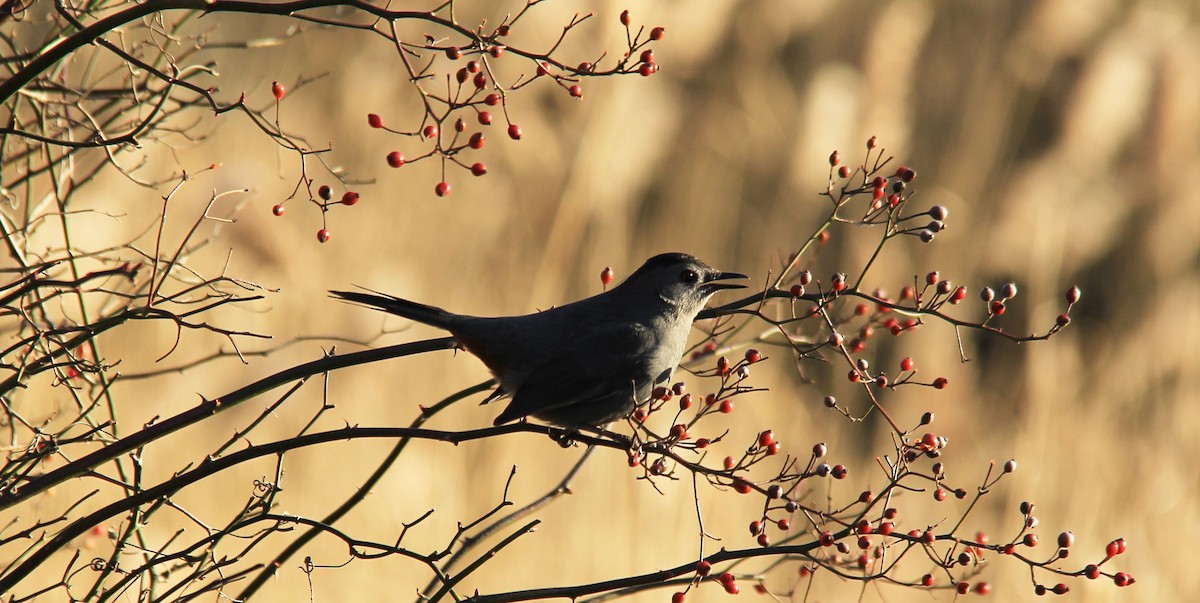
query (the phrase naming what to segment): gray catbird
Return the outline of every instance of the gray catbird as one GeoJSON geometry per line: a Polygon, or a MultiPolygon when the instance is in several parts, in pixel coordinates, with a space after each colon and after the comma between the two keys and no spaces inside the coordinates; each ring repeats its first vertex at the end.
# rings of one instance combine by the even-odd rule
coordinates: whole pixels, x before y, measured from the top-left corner
{"type": "Polygon", "coordinates": [[[744,287],[723,281],[747,276],[715,270],[689,254],[669,253],[652,257],[622,283],[607,292],[569,304],[522,316],[487,318],[461,315],[396,297],[359,292],[331,291],[334,296],[449,331],[463,348],[481,359],[500,384],[484,403],[510,395],[513,402],[494,420],[497,425],[531,415],[557,426],[571,428],[599,426],[629,414],[636,406],[648,402],[655,386],[667,384],[682,355],[692,323],[711,296],[719,290],[744,287]]]}

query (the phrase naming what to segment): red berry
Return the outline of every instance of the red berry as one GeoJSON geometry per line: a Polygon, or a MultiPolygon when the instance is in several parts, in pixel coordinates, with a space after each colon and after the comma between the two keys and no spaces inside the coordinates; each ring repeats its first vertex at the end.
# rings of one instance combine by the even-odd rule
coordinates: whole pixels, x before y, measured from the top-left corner
{"type": "Polygon", "coordinates": [[[829,157],[829,163],[831,167],[837,167],[840,163],[840,156],[837,150],[834,150],[829,157]]]}
{"type": "Polygon", "coordinates": [[[672,596],[671,603],[684,603],[685,599],[685,592],[675,592],[672,596]]]}
{"type": "Polygon", "coordinates": [[[1078,286],[1074,286],[1068,290],[1065,295],[1067,303],[1072,305],[1078,302],[1081,297],[1081,291],[1078,286]]]}
{"type": "Polygon", "coordinates": [[[490,125],[492,122],[492,114],[487,111],[481,111],[477,116],[478,123],[482,125],[490,125]]]}
{"type": "Polygon", "coordinates": [[[843,179],[850,177],[851,172],[848,166],[841,166],[838,170],[838,176],[843,179]]]}
{"type": "Polygon", "coordinates": [[[726,456],[723,462],[723,465],[726,470],[731,470],[735,466],[735,462],[732,456],[726,456]]]}
{"type": "Polygon", "coordinates": [[[922,577],[921,582],[922,586],[929,587],[933,586],[934,582],[934,577],[930,574],[926,574],[922,577]]]}
{"type": "Polygon", "coordinates": [[[383,126],[382,118],[379,115],[371,113],[372,114],[368,114],[368,123],[371,128],[382,128],[383,126]]]}
{"type": "Polygon", "coordinates": [[[985,582],[978,582],[973,588],[974,592],[979,595],[987,595],[990,591],[990,587],[989,583],[985,582]]]}
{"type": "Polygon", "coordinates": [[[286,92],[286,88],[282,84],[276,81],[272,83],[272,93],[277,100],[281,100],[285,96],[286,92]]]}
{"type": "Polygon", "coordinates": [[[758,535],[757,541],[760,546],[765,547],[769,546],[770,540],[766,532],[758,535]]]}
{"type": "Polygon", "coordinates": [[[938,446],[937,438],[935,434],[929,433],[924,433],[920,441],[921,446],[927,450],[936,450],[938,446]]]}
{"type": "Polygon", "coordinates": [[[508,36],[510,33],[510,26],[506,24],[498,27],[496,31],[498,36],[508,36]]]}
{"type": "Polygon", "coordinates": [[[602,270],[600,277],[603,286],[609,285],[612,281],[614,277],[614,273],[611,267],[607,267],[602,270]]]}
{"type": "Polygon", "coordinates": [[[970,584],[965,581],[959,581],[956,585],[956,591],[960,594],[964,595],[968,593],[970,589],[970,584]]]}
{"type": "Polygon", "coordinates": [[[454,127],[455,131],[460,133],[465,131],[466,127],[466,123],[462,118],[458,118],[455,122],[454,127]]]}
{"type": "Polygon", "coordinates": [[[774,443],[774,438],[772,430],[767,430],[760,433],[758,437],[758,442],[759,446],[765,447],[770,445],[770,444],[774,443]]]}
{"type": "Polygon", "coordinates": [[[689,409],[693,404],[693,398],[692,394],[688,393],[680,397],[679,402],[679,407],[681,411],[689,409]]]}
{"type": "Polygon", "coordinates": [[[522,136],[522,132],[520,127],[516,124],[510,124],[507,130],[508,136],[514,140],[520,140],[522,136]]]}
{"type": "Polygon", "coordinates": [[[703,561],[698,562],[696,569],[696,573],[701,576],[708,576],[711,571],[711,563],[705,560],[701,560],[703,561]]]}
{"type": "Polygon", "coordinates": [[[734,485],[734,490],[741,494],[746,494],[752,491],[752,486],[748,483],[744,481],[738,480],[734,485]]]}
{"type": "Polygon", "coordinates": [[[936,538],[934,534],[930,531],[927,530],[922,533],[920,537],[920,541],[925,544],[931,544],[935,542],[936,538]]]}
{"type": "Polygon", "coordinates": [[[477,61],[472,60],[468,62],[465,68],[468,72],[473,74],[481,72],[481,67],[477,61]]]}
{"type": "Polygon", "coordinates": [[[1028,547],[1036,547],[1039,542],[1039,539],[1037,535],[1033,533],[1026,533],[1022,540],[1022,544],[1028,547]]]}
{"type": "Polygon", "coordinates": [[[948,381],[945,377],[940,377],[935,379],[933,383],[933,387],[940,390],[945,389],[948,385],[948,381]]]}
{"type": "Polygon", "coordinates": [[[730,370],[730,363],[726,357],[721,357],[717,359],[716,367],[717,371],[723,375],[728,374],[730,370]]]}
{"type": "Polygon", "coordinates": [[[1109,557],[1117,556],[1125,552],[1126,548],[1126,543],[1123,538],[1119,538],[1112,541],[1106,546],[1106,555],[1109,557]]]}
{"type": "Polygon", "coordinates": [[[404,155],[398,151],[393,151],[386,156],[387,163],[394,168],[398,168],[404,165],[405,161],[404,155]]]}
{"type": "Polygon", "coordinates": [[[1063,313],[1056,317],[1056,324],[1060,327],[1064,327],[1068,325],[1071,320],[1068,314],[1063,313]]]}
{"type": "Polygon", "coordinates": [[[619,19],[621,24],[628,27],[631,22],[630,14],[628,10],[624,10],[620,15],[619,19]]]}
{"type": "Polygon", "coordinates": [[[671,435],[678,440],[685,440],[689,438],[689,434],[685,425],[681,424],[677,424],[672,427],[671,431],[671,435]]]}
{"type": "Polygon", "coordinates": [[[786,531],[790,529],[790,521],[787,519],[779,519],[776,524],[779,530],[786,531]]]}
{"type": "Polygon", "coordinates": [[[332,196],[332,191],[330,186],[326,185],[321,185],[318,189],[318,194],[323,200],[327,201],[331,200],[332,196]]]}
{"type": "Polygon", "coordinates": [[[843,464],[839,464],[832,467],[831,475],[836,479],[843,479],[848,475],[848,470],[843,464]]]}
{"type": "Polygon", "coordinates": [[[657,71],[657,64],[652,62],[647,62],[640,65],[638,69],[638,73],[644,77],[647,77],[653,74],[657,71]]]}
{"type": "Polygon", "coordinates": [[[325,229],[320,229],[317,234],[317,238],[320,243],[324,243],[328,241],[331,235],[329,230],[325,229]]]}
{"type": "Polygon", "coordinates": [[[272,207],[272,212],[276,217],[283,216],[286,210],[283,204],[278,204],[272,207]]]}
{"type": "Polygon", "coordinates": [[[506,47],[502,45],[494,45],[488,48],[488,53],[494,58],[499,58],[504,52],[506,47]]]}
{"type": "Polygon", "coordinates": [[[805,291],[803,286],[799,284],[791,286],[790,292],[793,298],[798,298],[804,295],[805,291]]]}
{"type": "Polygon", "coordinates": [[[452,46],[445,49],[445,53],[447,57],[452,60],[456,60],[462,57],[462,52],[458,47],[452,46]]]}
{"type": "Polygon", "coordinates": [[[359,193],[352,191],[348,191],[342,196],[341,203],[348,206],[352,206],[358,203],[359,199],[359,193]]]}
{"type": "Polygon", "coordinates": [[[993,315],[999,316],[1004,314],[1006,310],[1006,306],[1002,301],[998,300],[993,300],[989,305],[989,313],[993,315]]]}
{"type": "Polygon", "coordinates": [[[724,414],[728,414],[732,412],[734,407],[732,400],[726,399],[721,402],[720,407],[720,412],[724,414]]]}
{"type": "Polygon", "coordinates": [[[572,97],[579,98],[583,97],[583,92],[581,86],[577,85],[573,85],[569,88],[569,92],[572,97]]]}
{"type": "Polygon", "coordinates": [[[901,361],[900,367],[902,371],[912,371],[914,368],[914,362],[911,357],[906,357],[901,361]]]}
{"type": "Polygon", "coordinates": [[[651,30],[649,35],[650,39],[656,41],[663,39],[666,30],[662,27],[656,27],[651,30]]]}
{"type": "Polygon", "coordinates": [[[438,134],[438,126],[431,124],[426,126],[423,130],[423,136],[426,138],[435,138],[438,134]]]}
{"type": "Polygon", "coordinates": [[[646,63],[650,63],[654,62],[654,54],[652,49],[646,49],[641,53],[640,57],[640,62],[646,63]]]}
{"type": "Polygon", "coordinates": [[[1059,534],[1057,541],[1059,548],[1069,548],[1074,544],[1075,538],[1072,532],[1068,531],[1059,534]]]}
{"type": "Polygon", "coordinates": [[[876,148],[877,144],[877,136],[872,136],[868,139],[867,144],[867,150],[872,150],[876,148]]]}
{"type": "Polygon", "coordinates": [[[469,140],[468,145],[473,149],[477,150],[483,148],[485,141],[485,136],[481,133],[477,132],[472,134],[469,140]]]}
{"type": "Polygon", "coordinates": [[[956,304],[960,302],[967,297],[967,292],[965,287],[959,286],[954,292],[950,300],[951,304],[956,304]]]}
{"type": "Polygon", "coordinates": [[[926,283],[929,285],[934,285],[938,283],[940,277],[938,271],[932,271],[926,275],[926,283]]]}
{"type": "Polygon", "coordinates": [[[484,99],[484,104],[491,106],[497,106],[500,102],[501,98],[499,94],[493,93],[489,93],[484,99]]]}
{"type": "Polygon", "coordinates": [[[448,183],[443,181],[438,183],[435,187],[435,194],[439,197],[444,197],[450,194],[451,190],[451,185],[448,183]]]}
{"type": "Polygon", "coordinates": [[[472,165],[470,169],[473,175],[478,177],[483,175],[487,173],[487,169],[485,164],[477,162],[472,165]]]}
{"type": "Polygon", "coordinates": [[[1119,587],[1124,587],[1129,585],[1135,582],[1133,576],[1125,572],[1119,572],[1114,575],[1114,583],[1119,587]]]}
{"type": "Polygon", "coordinates": [[[820,534],[819,539],[819,543],[823,546],[831,546],[835,543],[835,539],[833,533],[829,531],[825,531],[820,534]]]}
{"type": "Polygon", "coordinates": [[[1052,588],[1051,591],[1059,595],[1066,594],[1070,590],[1068,586],[1063,583],[1059,583],[1052,588]]]}
{"type": "Polygon", "coordinates": [[[757,349],[749,349],[745,354],[745,358],[748,363],[756,363],[760,361],[762,357],[757,349]]]}
{"type": "Polygon", "coordinates": [[[476,88],[479,89],[486,87],[487,81],[486,75],[482,73],[477,73],[473,78],[473,83],[476,88]]]}

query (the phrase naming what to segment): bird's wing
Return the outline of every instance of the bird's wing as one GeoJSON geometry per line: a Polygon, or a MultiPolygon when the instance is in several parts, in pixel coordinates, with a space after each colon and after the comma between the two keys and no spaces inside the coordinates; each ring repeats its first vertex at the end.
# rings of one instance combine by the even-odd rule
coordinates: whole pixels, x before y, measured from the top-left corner
{"type": "Polygon", "coordinates": [[[649,384],[634,384],[635,376],[643,372],[637,359],[645,357],[646,338],[638,332],[645,328],[640,325],[601,329],[580,334],[567,345],[562,346],[544,362],[532,370],[512,396],[512,401],[496,420],[496,425],[530,415],[541,415],[551,411],[562,411],[568,407],[594,404],[613,403],[613,399],[620,400],[619,392],[626,390],[630,401],[635,399],[637,385],[644,387],[649,384]]]}

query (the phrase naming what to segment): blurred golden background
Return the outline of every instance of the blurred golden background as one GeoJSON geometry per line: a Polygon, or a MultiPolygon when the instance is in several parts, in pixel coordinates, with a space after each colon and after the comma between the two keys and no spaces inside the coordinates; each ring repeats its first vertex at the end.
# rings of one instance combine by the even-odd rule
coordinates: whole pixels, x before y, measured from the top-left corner
{"type": "MultiPolygon", "coordinates": [[[[238,115],[204,119],[208,143],[145,151],[165,171],[222,164],[189,184],[168,219],[183,232],[213,190],[251,189],[220,203],[245,205],[206,253],[215,273],[233,250],[227,273],[278,290],[252,312],[227,309],[218,321],[289,341],[298,336],[341,336],[399,342],[441,334],[328,299],[324,290],[360,285],[474,315],[520,314],[598,293],[600,269],[611,265],[620,279],[658,251],[686,251],[762,282],[821,223],[829,152],[857,163],[873,134],[899,162],[917,170],[915,206],[946,205],[949,227],[929,246],[909,239],[890,244],[864,284],[893,292],[933,269],[972,292],[955,316],[982,320],[977,289],[1015,280],[1022,291],[998,324],[1015,333],[1044,332],[1064,306],[1063,291],[1077,283],[1084,292],[1069,328],[1048,342],[1019,345],[966,331],[962,364],[954,329],[937,324],[874,344],[867,356],[883,367],[913,355],[923,377],[948,376],[946,392],[900,390],[882,397],[902,424],[913,425],[924,410],[937,412],[933,430],[951,440],[944,460],[954,484],[973,489],[992,460],[1017,459],[1021,467],[985,497],[962,533],[986,530],[996,542],[1020,530],[1019,501],[1035,501],[1046,556],[1058,531],[1072,530],[1078,539],[1066,568],[1100,559],[1106,542],[1124,536],[1131,551],[1113,563],[1139,580],[1122,590],[1107,580],[1066,579],[1074,594],[1089,601],[1179,601],[1200,595],[1200,579],[1180,550],[1200,538],[1198,353],[1200,345],[1200,158],[1200,21],[1193,1],[1038,0],[1020,3],[901,0],[888,2],[768,1],[554,2],[537,6],[513,32],[511,45],[544,49],[575,12],[596,12],[559,51],[566,62],[589,60],[625,44],[617,14],[628,7],[636,23],[665,26],[667,37],[653,46],[661,71],[651,77],[588,78],[582,101],[544,81],[512,94],[508,110],[525,135],[512,142],[493,124],[486,148],[473,155],[490,167],[484,178],[451,169],[452,195],[441,200],[432,193],[440,171],[431,160],[391,170],[383,157],[395,148],[415,157],[423,145],[366,126],[368,112],[404,130],[415,127],[420,104],[388,42],[370,34],[311,26],[289,38],[286,19],[212,14],[194,24],[221,40],[285,36],[274,48],[216,50],[222,94],[269,105],[271,82],[325,76],[290,92],[280,107],[284,129],[333,148],[326,159],[361,181],[362,203],[330,213],[331,242],[317,244],[317,210],[293,201],[283,219],[269,212],[296,185],[297,163],[238,115]]],[[[696,558],[699,539],[689,479],[663,484],[660,495],[612,451],[599,451],[572,484],[573,493],[534,515],[545,522],[470,577],[458,592],[492,592],[593,582],[675,566],[696,558]]],[[[454,446],[419,442],[341,525],[348,534],[386,542],[429,509],[435,509],[402,543],[420,552],[447,545],[456,528],[498,504],[510,467],[519,467],[510,495],[518,505],[553,487],[582,452],[527,434],[454,446]]],[[[846,383],[841,365],[803,364],[813,384],[800,383],[792,357],[775,349],[751,378],[771,392],[744,397],[733,415],[712,419],[709,429],[735,431],[713,458],[736,453],[747,435],[768,427],[797,455],[823,440],[853,472],[830,493],[841,500],[884,481],[872,459],[892,449],[878,415],[855,425],[820,405],[827,392],[861,412],[866,401],[846,383]]],[[[250,438],[255,444],[292,435],[318,410],[324,392],[335,407],[318,427],[407,425],[424,405],[488,378],[481,364],[466,354],[439,353],[345,370],[311,382],[250,438]]],[[[154,416],[169,416],[262,376],[319,356],[330,342],[304,341],[244,365],[232,359],[161,379],[118,385],[126,434],[154,416]]],[[[354,490],[392,445],[364,440],[305,449],[285,456],[280,512],[320,518],[354,490]]],[[[430,576],[418,563],[394,558],[314,571],[311,588],[317,601],[413,597],[430,576]]],[[[185,334],[183,350],[155,365],[174,339],[173,327],[139,326],[102,341],[102,355],[130,373],[179,364],[222,348],[216,336],[185,334]]],[[[94,203],[126,218],[93,217],[82,246],[108,246],[147,227],[162,204],[156,194],[112,174],[94,203]]],[[[147,473],[161,479],[231,436],[274,398],[263,397],[147,449],[147,473]]],[[[227,520],[274,465],[264,461],[184,490],[175,501],[216,526],[227,520]]],[[[723,540],[704,549],[754,547],[745,529],[762,502],[701,487],[705,530],[723,540]]],[[[835,225],[830,242],[809,265],[818,277],[859,270],[874,249],[876,232],[835,225]]],[[[875,583],[865,586],[818,573],[809,600],[927,600],[929,593],[875,583]]],[[[993,556],[983,576],[1001,601],[1035,600],[1026,565],[993,556]]],[[[429,424],[442,430],[485,427],[500,410],[466,401],[429,424]]],[[[284,602],[309,596],[300,555],[259,596],[284,602]]],[[[908,527],[957,517],[965,503],[906,500],[908,527]]],[[[303,552],[320,565],[346,561],[344,545],[321,537],[303,552]]],[[[469,24],[521,8],[460,2],[458,20],[469,24]]],[[[771,591],[786,592],[798,579],[792,565],[767,576],[771,591]]],[[[729,595],[705,584],[688,601],[718,601],[729,595]]],[[[146,528],[164,540],[181,525],[164,520],[146,528]]],[[[666,601],[670,590],[639,594],[637,601],[666,601]]],[[[913,579],[932,568],[916,563],[898,577],[913,579]]],[[[513,56],[512,73],[531,71],[513,56]]]]}

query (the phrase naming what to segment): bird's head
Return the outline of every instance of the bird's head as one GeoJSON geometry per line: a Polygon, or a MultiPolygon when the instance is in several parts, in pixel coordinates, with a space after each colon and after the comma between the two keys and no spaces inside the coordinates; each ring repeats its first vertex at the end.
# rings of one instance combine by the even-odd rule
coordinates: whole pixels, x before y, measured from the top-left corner
{"type": "Polygon", "coordinates": [[[693,316],[701,310],[716,292],[725,289],[742,288],[746,285],[727,282],[731,279],[743,279],[748,277],[742,274],[716,270],[693,256],[682,253],[665,253],[650,258],[613,291],[621,294],[644,298],[652,296],[660,300],[680,313],[693,316]]]}

